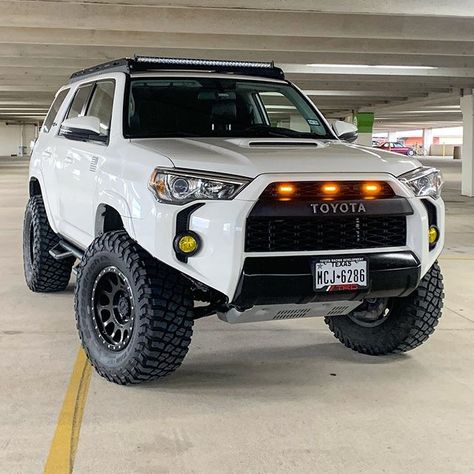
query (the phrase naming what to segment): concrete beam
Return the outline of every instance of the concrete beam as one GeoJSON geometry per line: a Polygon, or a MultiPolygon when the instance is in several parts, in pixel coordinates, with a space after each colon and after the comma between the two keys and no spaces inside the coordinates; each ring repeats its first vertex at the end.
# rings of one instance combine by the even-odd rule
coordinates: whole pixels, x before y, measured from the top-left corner
{"type": "Polygon", "coordinates": [[[55,85],[59,83],[62,83],[69,79],[69,73],[64,72],[60,75],[50,74],[49,71],[47,73],[39,74],[35,73],[34,69],[27,72],[19,72],[16,75],[14,70],[8,70],[0,75],[0,84],[9,84],[21,86],[24,85],[55,85]]]}
{"type": "Polygon", "coordinates": [[[0,115],[2,115],[6,114],[12,116],[20,116],[24,115],[31,116],[40,116],[44,117],[47,113],[48,109],[40,109],[20,110],[2,109],[4,108],[0,109],[0,115]]]}
{"type": "Polygon", "coordinates": [[[427,97],[414,99],[409,99],[398,102],[393,102],[384,106],[374,107],[373,111],[378,115],[385,113],[406,113],[411,110],[416,110],[428,108],[432,108],[436,106],[449,105],[457,105],[459,96],[451,93],[446,94],[429,94],[427,97]]]}
{"type": "MultiPolygon", "coordinates": [[[[31,100],[25,97],[24,91],[4,91],[0,90],[0,100],[4,101],[5,100],[14,101],[31,100]]],[[[35,99],[46,101],[44,100],[50,100],[51,96],[51,91],[35,91],[34,96],[35,99]]]]}
{"type": "Polygon", "coordinates": [[[432,122],[426,122],[404,123],[395,123],[391,124],[383,125],[376,123],[374,128],[374,132],[388,131],[399,130],[420,130],[426,128],[436,128],[453,127],[457,127],[462,125],[462,121],[456,122],[449,122],[436,121],[432,122]]]}
{"type": "Polygon", "coordinates": [[[127,28],[118,31],[103,29],[99,30],[81,29],[22,27],[7,27],[0,27],[0,43],[10,44],[72,46],[82,45],[88,48],[89,57],[102,57],[104,53],[103,45],[109,48],[138,48],[152,51],[157,48],[178,49],[199,49],[208,51],[282,51],[322,53],[386,54],[449,56],[473,56],[471,41],[444,41],[440,39],[430,40],[408,40],[401,38],[391,39],[363,38],[341,38],[318,36],[311,35],[306,37],[266,35],[214,34],[208,31],[196,33],[156,32],[131,31],[127,28]]]}
{"type": "Polygon", "coordinates": [[[335,66],[323,64],[314,66],[298,64],[285,64],[279,63],[279,66],[283,68],[288,74],[321,75],[364,76],[374,77],[399,76],[401,77],[406,76],[412,78],[418,77],[423,79],[440,77],[443,78],[470,78],[474,83],[474,68],[453,68],[437,67],[426,69],[421,67],[420,69],[406,67],[392,67],[388,64],[381,67],[374,67],[366,66],[354,67],[350,65],[345,66],[335,66]]]}
{"type": "Polygon", "coordinates": [[[421,107],[417,110],[407,110],[391,111],[389,110],[385,111],[379,110],[379,114],[385,117],[390,117],[395,119],[399,119],[405,117],[417,116],[424,115],[430,115],[435,116],[439,114],[449,116],[452,114],[456,114],[461,115],[461,109],[453,110],[439,109],[435,109],[423,108],[421,107]]]}
{"type": "Polygon", "coordinates": [[[407,117],[380,117],[376,120],[378,124],[384,124],[392,123],[400,124],[407,123],[442,122],[462,122],[462,114],[450,115],[440,115],[421,114],[407,117]]]}
{"type": "Polygon", "coordinates": [[[4,108],[7,107],[11,108],[22,107],[37,107],[42,105],[48,108],[51,102],[49,99],[36,99],[32,100],[32,99],[12,100],[4,100],[0,92],[0,108],[4,108]]]}
{"type": "Polygon", "coordinates": [[[342,88],[341,84],[349,82],[354,83],[365,84],[365,87],[372,87],[372,84],[378,83],[382,85],[392,83],[396,81],[397,88],[413,85],[418,87],[429,88],[433,87],[438,88],[463,88],[472,87],[474,80],[473,78],[465,78],[434,76],[404,75],[392,76],[394,75],[371,75],[341,74],[332,74],[320,72],[312,73],[290,73],[286,74],[287,79],[303,84],[305,88],[309,88],[316,82],[327,82],[332,83],[334,88],[342,88]]]}
{"type": "Polygon", "coordinates": [[[75,66],[55,67],[48,67],[44,65],[39,67],[23,66],[14,66],[2,69],[5,71],[5,76],[10,77],[16,76],[20,78],[37,77],[45,77],[49,78],[52,77],[57,78],[58,76],[62,78],[71,76],[70,75],[79,69],[75,66]]]}
{"type": "MultiPolygon", "coordinates": [[[[129,45],[117,46],[99,46],[83,45],[82,41],[87,42],[86,38],[80,39],[77,44],[57,44],[46,33],[49,29],[43,29],[45,37],[40,42],[26,43],[19,37],[15,43],[16,34],[8,34],[3,42],[0,34],[0,56],[6,66],[53,67],[71,67],[80,68],[109,59],[137,54],[191,57],[203,57],[215,59],[225,58],[240,60],[274,60],[281,63],[290,63],[303,64],[331,62],[337,64],[381,64],[427,66],[434,66],[455,68],[474,67],[474,53],[461,55],[413,53],[409,55],[405,53],[369,52],[365,50],[342,52],[333,50],[329,59],[327,51],[310,51],[272,48],[268,46],[256,48],[242,43],[231,48],[225,48],[221,41],[225,35],[210,35],[215,37],[214,43],[220,46],[215,46],[209,49],[208,44],[200,45],[203,41],[199,37],[205,38],[209,35],[192,35],[196,38],[194,44],[165,46],[158,42],[153,43],[153,47],[146,47],[147,42],[134,46],[129,45]],[[41,59],[50,58],[47,62],[41,59]],[[80,44],[82,48],[76,48],[80,44]]],[[[64,42],[64,37],[68,38],[70,43],[69,30],[62,30],[64,35],[56,40],[64,42]]],[[[94,38],[95,34],[89,30],[85,31],[94,38]]],[[[261,43],[256,36],[254,42],[261,43]]],[[[127,36],[124,31],[121,36],[127,36]]],[[[244,35],[241,39],[247,39],[244,35]]]]}
{"type": "Polygon", "coordinates": [[[424,95],[424,93],[420,91],[412,92],[414,91],[393,90],[389,91],[371,90],[330,90],[332,89],[324,90],[320,89],[318,90],[304,90],[305,94],[312,97],[354,97],[377,98],[388,98],[392,99],[408,97],[418,97],[424,95]]]}
{"type": "Polygon", "coordinates": [[[54,93],[59,87],[55,87],[54,85],[34,84],[15,85],[10,83],[2,84],[2,79],[0,75],[0,96],[4,92],[12,92],[16,94],[20,92],[26,93],[32,93],[35,95],[38,93],[42,93],[46,92],[50,94],[54,94],[54,93]]]}
{"type": "MultiPolygon", "coordinates": [[[[65,58],[61,57],[57,58],[49,57],[43,57],[39,55],[30,56],[23,51],[16,51],[23,54],[14,57],[8,56],[9,52],[6,51],[6,56],[2,55],[5,51],[2,49],[4,45],[0,43],[0,68],[6,71],[11,68],[21,67],[22,68],[35,68],[62,69],[77,70],[85,68],[91,65],[91,59],[72,58],[65,58]]],[[[98,58],[96,61],[101,62],[98,58]]]]}
{"type": "Polygon", "coordinates": [[[56,28],[59,24],[68,29],[93,29],[102,30],[106,24],[108,30],[121,30],[181,33],[201,33],[205,31],[215,34],[299,36],[312,36],[316,31],[320,37],[373,38],[428,40],[474,41],[474,32],[471,19],[459,16],[443,17],[381,15],[361,14],[357,15],[307,12],[267,11],[257,14],[251,10],[211,8],[213,9],[139,6],[119,4],[85,4],[65,2],[46,2],[0,1],[0,26],[9,27],[56,28]]]}
{"type": "Polygon", "coordinates": [[[315,79],[313,80],[301,80],[298,76],[294,76],[300,85],[303,85],[305,90],[340,90],[350,92],[367,91],[376,93],[398,93],[402,92],[411,93],[421,96],[429,92],[444,93],[452,92],[452,89],[448,87],[445,88],[430,84],[428,88],[425,84],[413,83],[408,83],[400,84],[398,78],[391,80],[388,76],[385,81],[367,83],[364,81],[350,80],[352,81],[327,81],[315,79]]]}
{"type": "MultiPolygon", "coordinates": [[[[287,0],[283,2],[275,2],[275,0],[170,0],[166,1],[160,0],[128,0],[127,4],[138,5],[158,6],[197,8],[222,8],[256,10],[289,11],[332,13],[344,13],[349,12],[357,14],[403,15],[442,16],[474,16],[474,6],[471,0],[459,0],[454,3],[437,2],[434,9],[432,3],[425,0],[399,0],[393,4],[382,3],[375,0],[330,0],[318,0],[318,2],[309,2],[305,0],[287,0]]],[[[116,0],[99,0],[94,3],[114,4],[116,0]]]]}
{"type": "MultiPolygon", "coordinates": [[[[0,86],[12,86],[15,88],[9,90],[22,90],[20,86],[37,87],[35,90],[51,90],[55,89],[60,85],[66,83],[72,70],[63,70],[61,74],[55,74],[54,72],[41,70],[43,74],[38,75],[33,67],[33,70],[17,69],[15,70],[22,73],[16,74],[11,73],[13,69],[7,69],[5,73],[0,76],[0,86]]],[[[361,83],[366,90],[371,84],[378,83],[382,85],[386,82],[386,76],[370,76],[318,74],[297,74],[293,73],[288,75],[288,79],[292,80],[300,87],[304,89],[314,89],[318,88],[318,83],[323,82],[332,84],[332,88],[345,89],[345,84],[350,83],[350,87],[354,89],[354,83],[361,83]]],[[[474,85],[474,78],[425,77],[403,76],[397,77],[398,89],[402,83],[404,84],[414,82],[427,91],[434,89],[444,89],[467,87],[474,85]]]]}
{"type": "MultiPolygon", "coordinates": [[[[51,90],[67,82],[70,74],[75,69],[62,69],[56,68],[46,69],[24,68],[8,68],[5,73],[0,76],[0,86],[13,86],[18,88],[9,90],[22,90],[20,86],[39,87],[35,90],[51,90]]],[[[299,74],[293,73],[288,75],[290,80],[292,80],[304,89],[313,89],[318,88],[318,83],[323,82],[331,84],[332,88],[336,88],[340,90],[345,89],[345,84],[350,83],[349,85],[353,90],[355,82],[363,85],[366,89],[371,88],[371,84],[378,83],[383,85],[385,81],[385,76],[363,76],[312,74],[299,74]]],[[[435,89],[449,89],[453,84],[457,87],[468,84],[474,84],[474,78],[466,79],[456,79],[440,77],[416,78],[410,76],[411,80],[419,81],[418,88],[421,87],[425,90],[429,91],[431,87],[435,89]]],[[[401,76],[396,80],[400,89],[400,83],[404,83],[409,82],[406,76],[401,76]]]]}

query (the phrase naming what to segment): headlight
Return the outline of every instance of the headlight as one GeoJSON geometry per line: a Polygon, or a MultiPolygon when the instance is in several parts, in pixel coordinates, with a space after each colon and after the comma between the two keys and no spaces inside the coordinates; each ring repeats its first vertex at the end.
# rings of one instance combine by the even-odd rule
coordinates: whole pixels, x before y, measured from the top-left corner
{"type": "Polygon", "coordinates": [[[426,167],[422,167],[404,174],[398,177],[398,179],[412,189],[416,197],[423,197],[430,196],[436,199],[440,197],[441,190],[443,183],[441,172],[438,169],[426,167]]]}
{"type": "Polygon", "coordinates": [[[191,173],[177,169],[173,170],[166,170],[158,168],[154,170],[149,183],[151,189],[159,201],[174,204],[184,204],[196,200],[229,200],[234,198],[250,180],[242,177],[228,176],[224,176],[209,174],[191,173]]]}

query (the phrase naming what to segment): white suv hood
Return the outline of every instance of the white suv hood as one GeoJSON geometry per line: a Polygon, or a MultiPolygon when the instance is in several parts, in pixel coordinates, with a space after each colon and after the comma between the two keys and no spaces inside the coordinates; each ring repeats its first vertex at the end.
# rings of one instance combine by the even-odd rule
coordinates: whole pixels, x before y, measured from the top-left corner
{"type": "Polygon", "coordinates": [[[135,139],[130,142],[134,145],[165,156],[172,161],[175,167],[191,170],[199,170],[244,176],[253,178],[260,174],[279,173],[323,172],[328,173],[388,173],[397,176],[421,166],[419,162],[403,155],[335,141],[320,141],[304,139],[266,138],[201,138],[197,139],[181,138],[161,138],[159,139],[135,139]]]}

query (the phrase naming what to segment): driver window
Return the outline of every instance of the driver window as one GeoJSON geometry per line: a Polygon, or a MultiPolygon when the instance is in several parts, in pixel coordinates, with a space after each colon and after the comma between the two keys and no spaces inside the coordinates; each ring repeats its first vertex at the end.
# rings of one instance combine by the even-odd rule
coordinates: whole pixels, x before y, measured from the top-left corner
{"type": "Polygon", "coordinates": [[[112,81],[103,81],[97,82],[91,99],[87,111],[85,115],[96,117],[100,120],[100,124],[101,134],[108,136],[109,134],[110,125],[112,114],[112,110],[115,86],[115,82],[111,80],[112,81]]]}

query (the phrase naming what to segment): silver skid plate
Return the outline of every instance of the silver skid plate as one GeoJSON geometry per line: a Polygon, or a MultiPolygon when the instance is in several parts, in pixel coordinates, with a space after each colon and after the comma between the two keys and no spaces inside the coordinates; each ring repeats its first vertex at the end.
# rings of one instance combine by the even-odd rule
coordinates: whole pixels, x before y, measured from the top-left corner
{"type": "Polygon", "coordinates": [[[293,319],[311,317],[321,317],[343,315],[347,314],[353,310],[363,302],[360,301],[337,301],[333,302],[320,302],[305,304],[267,305],[255,306],[245,311],[241,312],[233,308],[226,312],[218,312],[217,315],[222,320],[234,324],[234,323],[255,322],[273,320],[293,319]]]}

